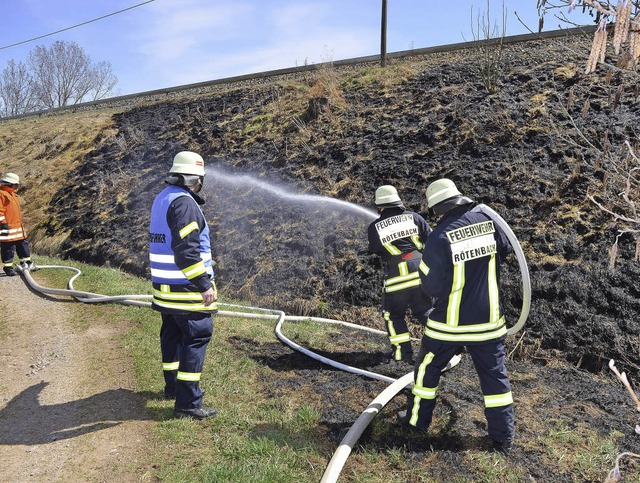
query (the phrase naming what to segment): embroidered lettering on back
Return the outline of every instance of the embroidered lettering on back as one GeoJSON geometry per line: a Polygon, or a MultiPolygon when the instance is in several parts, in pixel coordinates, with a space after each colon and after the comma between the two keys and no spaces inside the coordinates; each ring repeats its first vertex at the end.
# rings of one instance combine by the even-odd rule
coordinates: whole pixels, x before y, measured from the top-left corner
{"type": "Polygon", "coordinates": [[[475,237],[495,232],[495,228],[492,221],[488,221],[462,227],[445,233],[451,244],[475,237]]]}
{"type": "Polygon", "coordinates": [[[396,215],[380,221],[375,224],[376,229],[380,240],[383,245],[392,242],[397,239],[419,235],[419,229],[415,223],[412,215],[408,214],[404,214],[400,215],[396,215]]]}
{"type": "Polygon", "coordinates": [[[451,244],[452,256],[452,262],[455,264],[492,255],[498,252],[496,242],[492,234],[486,234],[488,235],[477,236],[451,244]]]}

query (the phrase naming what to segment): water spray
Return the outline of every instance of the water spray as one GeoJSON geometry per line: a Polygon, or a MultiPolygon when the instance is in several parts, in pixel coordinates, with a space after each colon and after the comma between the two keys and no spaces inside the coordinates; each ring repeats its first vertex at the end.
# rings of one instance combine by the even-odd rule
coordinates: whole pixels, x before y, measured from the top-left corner
{"type": "Polygon", "coordinates": [[[370,220],[375,220],[378,216],[376,212],[372,210],[353,203],[323,195],[301,194],[293,192],[288,189],[266,181],[261,179],[256,176],[245,174],[233,174],[218,168],[207,166],[205,171],[209,177],[214,179],[209,186],[214,186],[217,181],[223,181],[228,184],[240,188],[252,187],[258,189],[283,200],[298,204],[302,203],[321,208],[330,208],[353,213],[364,217],[370,220]]]}

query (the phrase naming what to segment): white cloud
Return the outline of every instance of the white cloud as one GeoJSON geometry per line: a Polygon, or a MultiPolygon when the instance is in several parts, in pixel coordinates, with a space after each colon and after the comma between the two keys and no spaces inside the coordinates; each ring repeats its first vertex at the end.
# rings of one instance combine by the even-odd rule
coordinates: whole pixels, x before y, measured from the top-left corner
{"type": "Polygon", "coordinates": [[[272,2],[269,8],[258,8],[255,1],[251,4],[240,2],[210,2],[202,0],[182,0],[169,3],[159,2],[147,24],[140,27],[135,43],[145,65],[144,69],[153,73],[154,84],[166,87],[308,64],[312,64],[369,54],[377,48],[379,39],[378,25],[370,29],[355,25],[336,26],[330,15],[337,13],[316,2],[272,2]]]}

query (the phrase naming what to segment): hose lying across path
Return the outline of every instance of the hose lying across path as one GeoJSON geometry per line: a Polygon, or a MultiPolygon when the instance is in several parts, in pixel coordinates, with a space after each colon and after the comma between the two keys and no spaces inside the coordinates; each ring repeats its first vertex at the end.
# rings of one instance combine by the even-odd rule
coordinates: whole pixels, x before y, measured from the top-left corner
{"type": "MultiPolygon", "coordinates": [[[[278,320],[274,331],[280,340],[290,347],[328,365],[345,371],[390,383],[396,382],[395,378],[353,367],[329,359],[303,347],[287,338],[282,332],[282,327],[285,321],[309,321],[336,324],[381,335],[388,335],[384,331],[342,321],[331,319],[312,317],[288,316],[282,311],[256,307],[219,303],[219,307],[224,307],[240,309],[239,311],[233,311],[219,310],[216,315],[221,316],[252,318],[278,320]]],[[[17,268],[22,274],[27,282],[35,291],[45,294],[69,296],[82,303],[99,303],[112,302],[127,305],[145,307],[151,307],[152,295],[133,295],[107,296],[90,292],[74,290],[73,283],[81,274],[80,270],[71,266],[44,265],[36,268],[41,269],[64,269],[74,271],[75,275],[68,281],[68,289],[57,289],[40,286],[32,277],[29,270],[17,268]]]]}
{"type": "MultiPolygon", "coordinates": [[[[405,388],[410,388],[413,384],[413,371],[398,379],[393,378],[336,362],[299,345],[286,337],[282,332],[284,321],[310,321],[340,325],[377,334],[388,335],[383,331],[332,319],[311,317],[287,316],[283,311],[254,307],[220,303],[219,306],[238,310],[220,310],[216,315],[277,320],[275,331],[278,338],[291,348],[325,364],[345,371],[390,383],[388,387],[374,399],[357,419],[341,442],[325,470],[321,483],[336,482],[351,451],[366,427],[386,404],[405,388]]],[[[32,277],[29,269],[17,268],[32,289],[43,294],[69,296],[82,303],[102,303],[109,302],[150,308],[152,295],[135,295],[107,296],[95,293],[75,290],[72,283],[82,274],[80,270],[71,266],[46,265],[37,267],[37,269],[65,269],[76,272],[68,282],[68,289],[57,289],[40,286],[32,277]]],[[[460,363],[460,356],[456,355],[449,363],[445,371],[460,363]]],[[[524,296],[523,308],[528,312],[529,293],[524,296]]],[[[523,317],[520,318],[518,330],[524,323],[523,317]]]]}

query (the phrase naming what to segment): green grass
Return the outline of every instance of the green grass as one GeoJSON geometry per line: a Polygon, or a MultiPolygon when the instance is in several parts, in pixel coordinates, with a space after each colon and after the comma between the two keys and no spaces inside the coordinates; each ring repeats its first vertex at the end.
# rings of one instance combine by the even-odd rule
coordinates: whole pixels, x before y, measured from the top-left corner
{"type": "MultiPolygon", "coordinates": [[[[286,390],[272,383],[295,376],[295,371],[277,371],[252,357],[251,348],[279,342],[274,334],[275,320],[219,316],[214,317],[214,336],[208,348],[201,384],[206,392],[204,403],[219,410],[219,416],[209,422],[172,419],[172,402],[162,399],[163,384],[159,345],[160,315],[150,309],[112,304],[71,304],[77,325],[98,321],[107,325],[111,320],[126,321],[131,330],[120,341],[132,357],[137,388],[150,417],[154,420],[153,439],[147,445],[154,450],[151,457],[156,480],[174,482],[318,482],[338,444],[327,436],[322,423],[322,399],[307,387],[303,393],[294,386],[286,390]]],[[[386,448],[370,443],[354,448],[340,480],[349,482],[467,481],[492,482],[511,482],[528,481],[528,466],[479,449],[468,449],[458,453],[459,474],[449,474],[447,479],[434,479],[432,467],[447,468],[446,452],[427,452],[416,460],[416,454],[403,447],[386,448]]],[[[527,424],[540,429],[535,436],[519,442],[520,451],[532,451],[540,465],[550,468],[561,466],[578,481],[601,481],[614,463],[622,434],[614,432],[605,437],[586,427],[569,427],[565,422],[546,418],[543,414],[526,413],[527,424]]],[[[342,327],[305,320],[284,324],[284,334],[311,350],[381,350],[385,343],[380,336],[342,327]],[[349,340],[347,345],[335,346],[339,340],[349,340]]],[[[110,269],[36,256],[37,265],[71,265],[82,269],[82,274],[74,284],[76,289],[108,295],[150,293],[150,282],[110,269]]],[[[64,288],[72,272],[60,270],[42,270],[32,275],[43,286],[64,288]]],[[[372,439],[381,442],[398,431],[389,419],[375,418],[369,430],[372,439]]],[[[443,432],[441,416],[431,430],[436,436],[443,432]]],[[[0,324],[0,338],[6,328],[0,324]]],[[[222,296],[224,302],[238,303],[222,296]]],[[[362,410],[370,402],[362,400],[362,410]]]]}
{"type": "MultiPolygon", "coordinates": [[[[160,314],[149,309],[111,304],[74,305],[75,320],[95,320],[97,316],[108,322],[109,318],[125,318],[131,322],[131,329],[122,342],[134,357],[136,382],[150,416],[157,421],[154,432],[155,442],[150,443],[156,450],[153,459],[160,481],[239,482],[304,481],[319,480],[324,469],[326,449],[313,442],[320,414],[318,409],[310,405],[295,408],[286,397],[275,398],[266,394],[265,387],[274,377],[273,370],[258,363],[236,348],[230,341],[233,337],[247,338],[257,343],[275,342],[275,320],[248,319],[232,317],[214,317],[214,337],[208,347],[201,385],[206,392],[204,404],[218,408],[219,416],[211,421],[176,420],[172,418],[172,402],[162,399],[163,384],[159,343],[160,314]]],[[[82,269],[82,274],[74,284],[74,289],[109,295],[150,294],[150,282],[132,277],[118,271],[44,257],[36,257],[37,265],[69,265],[82,269]]],[[[72,271],[43,269],[32,274],[35,280],[44,287],[65,288],[72,271]]]]}

